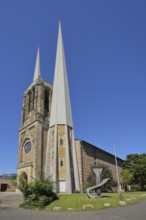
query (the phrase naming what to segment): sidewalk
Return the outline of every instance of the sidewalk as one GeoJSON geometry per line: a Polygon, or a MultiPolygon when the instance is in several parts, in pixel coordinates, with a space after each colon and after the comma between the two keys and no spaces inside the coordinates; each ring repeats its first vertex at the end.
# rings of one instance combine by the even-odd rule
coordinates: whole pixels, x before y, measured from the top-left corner
{"type": "Polygon", "coordinates": [[[0,192],[0,207],[19,207],[19,206],[23,201],[23,195],[19,192],[0,192]]]}

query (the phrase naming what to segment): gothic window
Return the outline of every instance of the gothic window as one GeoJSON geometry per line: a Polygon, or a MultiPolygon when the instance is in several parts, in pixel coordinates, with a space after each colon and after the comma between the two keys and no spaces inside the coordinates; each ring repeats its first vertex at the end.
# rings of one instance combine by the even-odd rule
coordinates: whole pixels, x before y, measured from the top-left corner
{"type": "Polygon", "coordinates": [[[29,90],[28,97],[28,112],[32,111],[31,110],[31,92],[29,90]]]}
{"type": "Polygon", "coordinates": [[[49,111],[49,91],[47,90],[45,90],[44,104],[44,107],[47,112],[49,111]]]}
{"type": "Polygon", "coordinates": [[[64,160],[62,159],[60,159],[60,167],[63,167],[64,165],[64,160]]]}
{"type": "Polygon", "coordinates": [[[32,101],[31,99],[32,103],[32,110],[34,110],[34,106],[35,96],[35,86],[32,90],[32,101]]]}
{"type": "Polygon", "coordinates": [[[34,110],[34,106],[35,94],[35,88],[33,88],[30,92],[29,90],[28,97],[28,112],[29,112],[33,110],[34,110]]]}

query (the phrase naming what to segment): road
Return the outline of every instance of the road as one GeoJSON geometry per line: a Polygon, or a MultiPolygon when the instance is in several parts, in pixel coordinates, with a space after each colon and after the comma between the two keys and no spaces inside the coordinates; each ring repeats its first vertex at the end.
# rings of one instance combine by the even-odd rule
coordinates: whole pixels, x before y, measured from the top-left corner
{"type": "Polygon", "coordinates": [[[16,207],[4,206],[0,205],[0,220],[42,220],[40,219],[47,220],[145,220],[146,218],[146,199],[135,204],[124,207],[115,208],[111,209],[108,209],[97,211],[71,212],[47,212],[39,211],[27,210],[16,207]]]}

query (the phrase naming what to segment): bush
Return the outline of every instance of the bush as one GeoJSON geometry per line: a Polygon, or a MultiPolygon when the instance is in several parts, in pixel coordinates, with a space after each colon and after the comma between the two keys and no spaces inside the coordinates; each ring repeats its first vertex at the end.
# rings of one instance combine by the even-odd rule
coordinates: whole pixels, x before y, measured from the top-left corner
{"type": "Polygon", "coordinates": [[[42,208],[45,206],[46,206],[55,200],[58,199],[57,195],[53,191],[53,185],[51,181],[49,180],[36,180],[30,183],[28,183],[23,179],[19,179],[17,186],[17,187],[23,194],[25,202],[21,205],[21,207],[30,208],[42,208]]]}
{"type": "Polygon", "coordinates": [[[87,179],[84,184],[83,187],[83,192],[86,192],[86,189],[90,187],[95,185],[96,179],[95,182],[92,183],[92,181],[90,181],[90,177],[93,177],[91,175],[93,174],[91,174],[87,179]]]}
{"type": "Polygon", "coordinates": [[[111,169],[107,166],[103,164],[100,164],[100,165],[103,169],[102,173],[101,174],[101,181],[104,179],[109,178],[109,180],[105,183],[107,184],[104,184],[101,188],[102,192],[112,192],[113,187],[116,187],[117,185],[116,181],[113,179],[113,177],[111,169]]]}
{"type": "Polygon", "coordinates": [[[130,185],[131,189],[131,191],[141,191],[141,186],[139,185],[130,185]]]}

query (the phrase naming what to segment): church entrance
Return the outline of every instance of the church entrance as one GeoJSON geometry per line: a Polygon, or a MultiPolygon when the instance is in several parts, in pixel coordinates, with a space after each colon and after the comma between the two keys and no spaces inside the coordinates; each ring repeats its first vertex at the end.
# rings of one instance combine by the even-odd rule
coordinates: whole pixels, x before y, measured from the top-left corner
{"type": "Polygon", "coordinates": [[[26,173],[27,172],[22,172],[20,176],[21,178],[27,182],[28,181],[28,177],[26,173]]]}
{"type": "Polygon", "coordinates": [[[66,181],[59,181],[59,192],[61,193],[65,193],[66,191],[66,181]]]}

